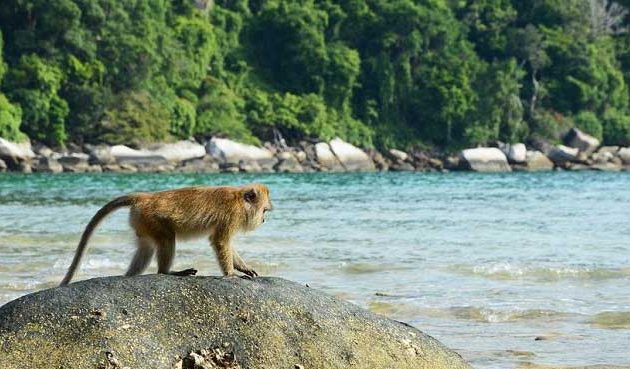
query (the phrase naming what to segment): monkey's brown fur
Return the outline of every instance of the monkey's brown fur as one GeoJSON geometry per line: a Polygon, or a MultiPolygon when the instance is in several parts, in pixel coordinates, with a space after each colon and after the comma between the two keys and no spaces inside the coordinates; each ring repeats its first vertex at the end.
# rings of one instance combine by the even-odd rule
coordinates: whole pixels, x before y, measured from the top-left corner
{"type": "Polygon", "coordinates": [[[261,184],[251,184],[238,187],[191,187],[152,193],[139,193],[118,197],[107,204],[96,213],[85,228],[70,267],[61,284],[65,285],[69,283],[77,269],[89,239],[97,225],[110,213],[122,207],[130,207],[130,224],[135,231],[137,238],[137,250],[126,274],[127,276],[141,274],[149,263],[155,251],[157,251],[158,273],[169,273],[179,275],[193,275],[197,271],[193,269],[177,272],[170,272],[175,250],[175,239],[182,238],[208,236],[224,275],[233,276],[235,269],[251,277],[259,275],[249,267],[232,247],[231,240],[238,231],[251,231],[263,223],[265,213],[272,208],[268,188],[261,184]]]}

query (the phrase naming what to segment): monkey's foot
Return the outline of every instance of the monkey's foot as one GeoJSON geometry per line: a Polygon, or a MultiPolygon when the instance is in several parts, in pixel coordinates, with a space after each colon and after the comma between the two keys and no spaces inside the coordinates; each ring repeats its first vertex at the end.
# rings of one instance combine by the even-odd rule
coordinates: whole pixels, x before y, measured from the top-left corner
{"type": "Polygon", "coordinates": [[[258,274],[254,269],[249,268],[240,270],[242,272],[247,276],[253,278],[258,276],[258,274]]]}
{"type": "Polygon", "coordinates": [[[249,280],[253,280],[255,278],[252,276],[247,274],[241,275],[240,276],[236,274],[232,273],[233,274],[228,274],[223,276],[223,278],[240,278],[249,280]]]}
{"type": "Polygon", "coordinates": [[[171,275],[180,276],[192,276],[196,275],[197,271],[197,270],[193,268],[189,268],[181,271],[172,272],[168,273],[171,275]]]}

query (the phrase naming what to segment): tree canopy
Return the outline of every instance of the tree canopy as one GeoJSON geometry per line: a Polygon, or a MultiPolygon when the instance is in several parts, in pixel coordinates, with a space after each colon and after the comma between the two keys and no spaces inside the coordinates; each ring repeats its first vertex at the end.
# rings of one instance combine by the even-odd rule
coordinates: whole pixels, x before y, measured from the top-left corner
{"type": "Polygon", "coordinates": [[[513,142],[535,137],[557,140],[566,129],[576,126],[610,144],[630,144],[630,34],[629,1],[583,0],[217,0],[213,2],[185,0],[5,0],[0,8],[0,136],[14,140],[29,138],[56,147],[68,142],[137,144],[181,138],[220,135],[251,143],[282,137],[292,144],[305,139],[328,139],[338,136],[359,145],[383,147],[438,146],[449,148],[498,140],[513,142]]]}

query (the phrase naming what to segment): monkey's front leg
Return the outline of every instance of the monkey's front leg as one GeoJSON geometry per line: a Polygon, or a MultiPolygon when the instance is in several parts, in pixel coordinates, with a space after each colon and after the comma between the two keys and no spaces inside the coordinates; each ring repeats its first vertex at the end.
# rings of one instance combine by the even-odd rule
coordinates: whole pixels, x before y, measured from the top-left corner
{"type": "Polygon", "coordinates": [[[230,235],[226,232],[221,229],[215,229],[215,232],[211,235],[210,240],[213,247],[215,251],[217,259],[224,275],[225,276],[235,276],[234,269],[234,262],[232,250],[230,242],[230,235]]]}
{"type": "Polygon", "coordinates": [[[243,260],[235,249],[233,249],[233,263],[235,268],[239,271],[243,273],[247,276],[251,278],[259,276],[258,275],[258,273],[252,268],[248,266],[244,260],[243,260]]]}

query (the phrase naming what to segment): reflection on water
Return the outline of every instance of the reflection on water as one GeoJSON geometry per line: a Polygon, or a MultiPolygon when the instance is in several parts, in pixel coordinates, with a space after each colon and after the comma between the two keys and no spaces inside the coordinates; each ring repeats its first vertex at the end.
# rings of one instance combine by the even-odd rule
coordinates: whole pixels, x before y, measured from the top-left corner
{"type": "MultiPolygon", "coordinates": [[[[224,185],[260,181],[270,186],[275,208],[262,228],[235,240],[238,251],[260,274],[286,277],[358,304],[380,314],[408,322],[457,350],[477,368],[517,368],[531,364],[587,365],[606,364],[629,365],[630,323],[630,232],[627,213],[630,208],[630,173],[605,173],[419,174],[415,173],[319,174],[230,175],[139,174],[59,175],[0,175],[0,304],[32,291],[55,286],[64,274],[85,224],[98,208],[115,196],[134,191],[152,191],[192,185],[224,185]]],[[[110,216],[95,233],[77,279],[123,274],[133,251],[133,241],[124,209],[110,216]]],[[[195,267],[202,274],[219,274],[211,249],[203,239],[179,243],[174,270],[195,267]]]]}

